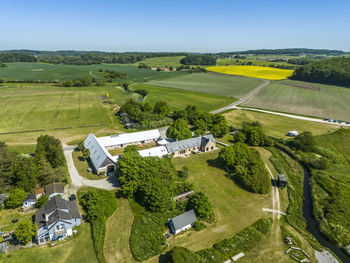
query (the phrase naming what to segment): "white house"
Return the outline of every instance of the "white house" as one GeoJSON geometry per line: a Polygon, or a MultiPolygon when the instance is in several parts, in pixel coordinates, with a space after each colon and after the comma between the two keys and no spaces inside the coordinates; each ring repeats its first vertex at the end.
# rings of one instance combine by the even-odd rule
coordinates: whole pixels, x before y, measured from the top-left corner
{"type": "Polygon", "coordinates": [[[35,221],[38,227],[37,233],[36,237],[39,245],[44,244],[47,242],[64,239],[64,238],[73,234],[73,227],[77,226],[81,224],[81,217],[77,206],[76,201],[68,201],[58,196],[54,196],[46,205],[38,210],[35,215],[35,221]]]}
{"type": "Polygon", "coordinates": [[[169,224],[171,232],[176,235],[177,234],[183,231],[187,230],[191,228],[193,223],[197,221],[197,219],[193,209],[191,210],[186,212],[169,220],[169,224]]]}
{"type": "Polygon", "coordinates": [[[36,195],[34,194],[28,194],[26,199],[22,202],[22,207],[23,209],[27,209],[35,206],[36,202],[36,195]]]}

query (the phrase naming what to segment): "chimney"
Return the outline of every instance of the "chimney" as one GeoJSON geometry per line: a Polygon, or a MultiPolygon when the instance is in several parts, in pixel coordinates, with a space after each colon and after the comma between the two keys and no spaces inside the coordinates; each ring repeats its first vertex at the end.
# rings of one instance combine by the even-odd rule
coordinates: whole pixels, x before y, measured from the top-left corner
{"type": "Polygon", "coordinates": [[[45,218],[46,224],[49,220],[49,218],[48,214],[45,213],[45,218]]]}

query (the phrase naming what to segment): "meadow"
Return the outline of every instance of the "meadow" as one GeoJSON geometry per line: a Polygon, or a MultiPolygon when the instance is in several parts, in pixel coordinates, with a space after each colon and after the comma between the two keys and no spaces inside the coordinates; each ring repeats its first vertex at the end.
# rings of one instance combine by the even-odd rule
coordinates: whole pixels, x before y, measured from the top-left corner
{"type": "Polygon", "coordinates": [[[318,84],[312,84],[296,81],[287,80],[283,81],[272,82],[254,97],[243,104],[245,106],[272,110],[310,116],[314,116],[322,118],[330,118],[350,121],[350,106],[349,102],[350,96],[350,89],[341,87],[318,84]],[[314,88],[318,85],[319,89],[314,88]]]}
{"type": "Polygon", "coordinates": [[[180,60],[185,57],[183,56],[171,56],[167,57],[158,57],[148,58],[139,62],[133,63],[136,65],[140,65],[138,64],[143,63],[149,66],[160,67],[168,67],[173,66],[171,67],[176,67],[181,65],[180,60]]]}
{"type": "Polygon", "coordinates": [[[149,84],[154,85],[180,89],[206,93],[224,96],[236,97],[237,98],[241,97],[259,85],[261,81],[257,79],[249,78],[238,76],[228,76],[228,75],[212,73],[208,72],[209,73],[202,73],[190,74],[178,77],[165,80],[158,80],[150,81],[149,84]]]}
{"type": "MultiPolygon", "coordinates": [[[[247,120],[258,121],[262,124],[263,128],[268,135],[281,138],[290,138],[286,136],[289,131],[293,130],[297,130],[300,132],[307,131],[311,131],[315,135],[319,135],[328,133],[336,131],[340,127],[333,125],[328,124],[325,122],[324,124],[312,122],[280,116],[246,110],[233,110],[224,114],[229,124],[237,128],[242,128],[242,122],[247,120]]],[[[228,136],[228,137],[232,139],[232,136],[228,136]]]]}
{"type": "Polygon", "coordinates": [[[102,78],[101,74],[99,73],[99,69],[117,71],[128,75],[128,81],[143,82],[156,79],[165,79],[183,75],[188,73],[179,71],[167,72],[161,72],[144,69],[139,69],[136,65],[120,64],[99,64],[83,66],[69,65],[58,65],[43,63],[17,62],[15,63],[7,63],[8,66],[4,68],[0,67],[0,79],[9,80],[15,80],[19,81],[30,80],[53,81],[61,82],[67,79],[80,79],[86,77],[96,77],[97,79],[102,78]]]}
{"type": "Polygon", "coordinates": [[[220,107],[225,106],[235,101],[237,99],[222,96],[196,92],[164,87],[155,86],[151,85],[143,84],[136,84],[131,86],[132,89],[145,89],[149,92],[144,101],[153,104],[160,100],[165,100],[172,109],[179,108],[185,108],[188,104],[197,105],[199,109],[206,111],[211,111],[220,107]]]}
{"type": "Polygon", "coordinates": [[[255,66],[215,66],[213,67],[208,67],[206,68],[207,70],[219,73],[232,75],[236,75],[263,79],[274,80],[278,80],[285,79],[292,75],[293,74],[293,70],[282,69],[269,67],[255,66]]]}

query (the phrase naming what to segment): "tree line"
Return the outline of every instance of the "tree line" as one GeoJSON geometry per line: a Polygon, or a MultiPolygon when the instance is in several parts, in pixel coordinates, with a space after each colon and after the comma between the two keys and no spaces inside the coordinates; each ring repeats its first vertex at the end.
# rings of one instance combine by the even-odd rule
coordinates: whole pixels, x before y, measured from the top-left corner
{"type": "Polygon", "coordinates": [[[291,79],[298,80],[313,82],[328,84],[338,85],[343,86],[350,87],[350,58],[332,58],[330,59],[326,59],[311,63],[305,65],[295,70],[291,78],[291,79]]]}

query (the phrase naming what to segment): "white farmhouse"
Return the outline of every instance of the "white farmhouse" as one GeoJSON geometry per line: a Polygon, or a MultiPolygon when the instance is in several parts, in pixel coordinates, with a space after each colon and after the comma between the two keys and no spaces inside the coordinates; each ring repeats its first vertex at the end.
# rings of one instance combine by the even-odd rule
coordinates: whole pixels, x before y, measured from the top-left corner
{"type": "Polygon", "coordinates": [[[183,231],[187,230],[191,228],[193,223],[197,221],[197,219],[193,209],[184,213],[169,220],[169,225],[172,233],[176,235],[177,234],[183,231]]]}

